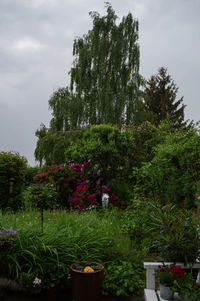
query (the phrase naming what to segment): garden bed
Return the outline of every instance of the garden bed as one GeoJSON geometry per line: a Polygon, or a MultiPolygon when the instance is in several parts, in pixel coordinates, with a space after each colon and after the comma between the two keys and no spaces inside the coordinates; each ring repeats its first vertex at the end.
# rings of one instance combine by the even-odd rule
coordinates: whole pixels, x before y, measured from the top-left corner
{"type": "MultiPolygon", "coordinates": [[[[121,216],[122,212],[114,210],[101,212],[91,211],[82,213],[59,211],[54,212],[44,211],[44,230],[41,229],[40,214],[38,211],[22,211],[15,214],[9,212],[0,216],[2,225],[5,230],[11,227],[17,231],[18,235],[16,239],[7,250],[0,253],[1,276],[8,279],[16,279],[26,291],[42,290],[42,292],[36,296],[32,295],[26,295],[19,292],[10,292],[3,290],[1,293],[5,301],[16,300],[35,300],[44,299],[44,294],[49,294],[46,288],[57,285],[60,281],[64,280],[65,286],[69,291],[70,280],[68,280],[69,268],[72,263],[83,261],[98,262],[104,265],[106,277],[104,281],[103,294],[108,297],[104,297],[105,300],[129,300],[123,296],[129,296],[133,293],[141,296],[144,288],[143,253],[138,251],[131,242],[130,237],[121,231],[124,220],[121,216]],[[35,286],[33,285],[36,278],[41,280],[40,284],[35,286]],[[112,295],[119,295],[119,297],[110,297],[112,295]]],[[[61,289],[57,291],[55,287],[46,299],[51,300],[67,300],[68,293],[61,289]],[[59,294],[59,299],[52,296],[56,294],[59,294]]]]}

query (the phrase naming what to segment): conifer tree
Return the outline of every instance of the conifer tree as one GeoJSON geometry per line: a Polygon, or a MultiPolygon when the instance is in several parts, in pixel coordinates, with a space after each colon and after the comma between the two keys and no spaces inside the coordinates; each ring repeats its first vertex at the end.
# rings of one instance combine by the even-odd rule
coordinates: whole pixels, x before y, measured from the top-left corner
{"type": "Polygon", "coordinates": [[[156,75],[151,76],[151,77],[147,82],[144,92],[144,111],[150,116],[150,120],[154,125],[159,125],[162,120],[169,118],[173,123],[176,128],[185,126],[187,122],[184,122],[184,110],[186,106],[182,104],[183,100],[183,96],[178,100],[176,100],[178,88],[168,73],[166,68],[161,67],[156,75]]]}

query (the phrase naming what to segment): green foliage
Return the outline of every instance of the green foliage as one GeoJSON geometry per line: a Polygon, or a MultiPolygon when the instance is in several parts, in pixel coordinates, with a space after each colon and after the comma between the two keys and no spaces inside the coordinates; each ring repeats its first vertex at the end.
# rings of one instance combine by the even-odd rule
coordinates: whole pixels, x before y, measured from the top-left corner
{"type": "Polygon", "coordinates": [[[55,186],[57,194],[57,203],[60,207],[69,208],[69,198],[72,193],[75,189],[76,185],[75,177],[77,173],[66,164],[64,165],[55,164],[55,165],[45,167],[41,169],[39,173],[35,176],[35,179],[36,183],[52,184],[55,186]]]}
{"type": "Polygon", "coordinates": [[[24,171],[27,167],[27,162],[25,158],[21,156],[17,153],[9,152],[0,152],[0,208],[4,210],[9,208],[15,210],[19,209],[23,206],[21,194],[24,180],[23,179],[23,173],[24,171]]]}
{"type": "Polygon", "coordinates": [[[137,167],[141,167],[142,162],[148,162],[152,160],[154,154],[153,152],[153,148],[160,142],[160,138],[159,134],[160,130],[155,126],[149,122],[147,121],[146,121],[137,126],[131,127],[129,127],[129,131],[131,132],[135,146],[134,151],[134,155],[132,159],[132,166],[137,167]]]}
{"type": "Polygon", "coordinates": [[[26,190],[28,190],[30,199],[32,203],[32,207],[34,208],[45,209],[51,209],[56,208],[57,204],[57,193],[55,188],[53,184],[34,184],[36,185],[32,185],[26,190]]]}
{"type": "Polygon", "coordinates": [[[127,183],[127,181],[123,179],[119,179],[115,178],[108,181],[108,186],[112,193],[114,193],[119,199],[118,205],[122,208],[127,207],[130,201],[131,196],[131,192],[129,183],[127,183]]]}
{"type": "Polygon", "coordinates": [[[58,206],[57,201],[57,193],[55,188],[53,184],[36,184],[38,185],[33,185],[28,187],[29,197],[33,208],[39,208],[41,211],[41,224],[42,230],[43,232],[44,222],[44,210],[47,209],[54,209],[58,206]]]}
{"type": "Polygon", "coordinates": [[[70,71],[70,87],[60,88],[54,93],[49,101],[49,107],[52,111],[52,118],[48,129],[43,123],[38,131],[35,133],[38,138],[35,154],[36,160],[40,162],[40,166],[44,163],[48,165],[64,162],[64,148],[67,148],[73,135],[72,131],[96,124],[111,124],[116,125],[120,128],[128,124],[137,124],[138,116],[140,109],[141,97],[140,86],[143,82],[142,78],[139,74],[139,57],[138,32],[138,21],[134,19],[131,13],[122,18],[121,22],[116,22],[117,17],[110,4],[107,3],[107,14],[101,17],[97,12],[89,12],[93,22],[93,28],[86,34],[74,40],[73,49],[74,60],[73,65],[70,71]]]}
{"type": "Polygon", "coordinates": [[[198,286],[194,278],[191,273],[185,273],[183,277],[181,279],[177,279],[174,284],[173,289],[176,292],[178,292],[180,297],[185,299],[186,298],[189,300],[194,300],[199,301],[200,299],[200,288],[198,283],[198,286]]]}
{"type": "Polygon", "coordinates": [[[135,106],[138,99],[139,89],[141,79],[139,75],[139,57],[138,34],[138,21],[134,19],[131,13],[124,17],[120,23],[116,24],[117,17],[110,4],[107,3],[107,15],[102,17],[96,12],[89,12],[93,22],[93,28],[85,35],[81,38],[74,39],[73,52],[75,58],[71,72],[71,80],[70,89],[74,96],[72,104],[77,105],[76,112],[77,127],[88,125],[110,123],[121,127],[125,124],[133,123],[135,114],[135,106]]]}
{"type": "Polygon", "coordinates": [[[68,279],[67,281],[69,270],[65,265],[60,263],[56,264],[54,263],[50,263],[42,273],[41,270],[36,267],[32,273],[26,272],[28,273],[24,272],[21,273],[18,281],[19,281],[20,288],[26,293],[31,294],[36,294],[42,291],[42,290],[46,290],[53,287],[57,284],[61,283],[61,281],[65,283],[65,285],[68,285],[68,279]]]}
{"type": "Polygon", "coordinates": [[[151,207],[147,201],[146,199],[138,198],[135,197],[130,203],[126,210],[123,210],[122,216],[123,222],[123,224],[121,228],[121,233],[122,233],[130,237],[132,246],[133,248],[137,248],[143,250],[144,257],[148,253],[151,246],[151,241],[153,237],[152,233],[150,233],[148,225],[149,220],[149,216],[151,212],[151,207]]]}
{"type": "Polygon", "coordinates": [[[177,86],[171,78],[171,76],[167,74],[167,68],[161,67],[158,71],[158,75],[153,75],[147,83],[144,92],[144,111],[148,112],[149,116],[149,120],[156,125],[160,124],[161,120],[167,119],[169,117],[173,123],[174,127],[177,128],[181,127],[185,127],[186,123],[184,120],[184,113],[185,105],[182,104],[183,100],[183,97],[176,101],[176,98],[178,90],[177,86]]]}
{"type": "Polygon", "coordinates": [[[143,165],[139,171],[138,176],[143,192],[158,198],[163,204],[168,201],[170,201],[181,206],[184,204],[186,207],[190,208],[195,206],[196,198],[196,194],[198,191],[198,187],[200,179],[200,154],[199,150],[200,144],[200,137],[197,129],[189,129],[187,130],[179,130],[170,135],[166,136],[165,141],[154,148],[155,152],[155,155],[152,161],[143,165]]]}
{"type": "Polygon", "coordinates": [[[107,184],[109,179],[116,178],[121,178],[128,175],[131,169],[129,165],[129,156],[132,152],[134,147],[130,133],[127,131],[120,131],[119,128],[109,125],[99,125],[97,126],[93,126],[89,129],[84,131],[83,139],[73,144],[66,150],[65,154],[67,160],[71,160],[75,162],[81,162],[89,160],[98,167],[104,180],[104,183],[107,184]]]}
{"type": "Polygon", "coordinates": [[[27,166],[28,167],[24,170],[23,174],[25,186],[27,187],[32,184],[34,183],[34,176],[38,173],[40,168],[36,166],[35,167],[27,166]]]}
{"type": "Polygon", "coordinates": [[[103,291],[104,295],[114,295],[122,297],[126,297],[134,293],[134,295],[141,294],[144,288],[144,283],[141,279],[143,275],[143,268],[141,264],[133,263],[123,260],[117,260],[119,261],[114,261],[108,265],[105,266],[105,274],[106,276],[103,285],[103,291]]]}
{"type": "Polygon", "coordinates": [[[78,140],[82,137],[83,130],[71,130],[63,132],[61,129],[49,129],[49,130],[42,124],[39,129],[35,133],[38,138],[38,139],[35,151],[35,159],[40,162],[40,166],[45,163],[47,165],[59,164],[63,164],[65,161],[64,150],[71,144],[69,143],[73,143],[78,140]]]}
{"type": "Polygon", "coordinates": [[[52,270],[51,265],[65,264],[68,268],[73,262],[88,261],[98,262],[109,265],[115,258],[126,259],[131,258],[130,245],[130,241],[120,233],[120,229],[122,221],[116,215],[111,212],[106,214],[106,216],[102,216],[95,212],[86,212],[81,215],[75,212],[69,213],[62,211],[56,211],[52,213],[44,211],[44,217],[46,221],[43,234],[40,229],[40,222],[38,218],[39,212],[29,211],[31,212],[21,212],[15,215],[11,213],[1,216],[2,226],[8,229],[12,224],[19,234],[18,239],[11,246],[7,252],[0,252],[1,275],[8,278],[14,279],[19,278],[22,272],[33,274],[42,280],[47,270],[52,270]]]}
{"type": "Polygon", "coordinates": [[[161,257],[163,261],[175,262],[182,262],[186,264],[190,263],[194,263],[200,254],[199,223],[196,218],[196,215],[189,210],[183,209],[177,209],[175,205],[168,204],[164,206],[158,205],[152,205],[152,213],[150,216],[150,228],[154,233],[154,247],[157,247],[161,257]]]}

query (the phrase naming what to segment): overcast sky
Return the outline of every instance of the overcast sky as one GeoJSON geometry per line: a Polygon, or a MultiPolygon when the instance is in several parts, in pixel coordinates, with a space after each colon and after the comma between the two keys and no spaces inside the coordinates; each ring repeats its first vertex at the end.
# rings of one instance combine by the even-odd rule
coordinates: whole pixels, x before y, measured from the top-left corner
{"type": "MultiPolygon", "coordinates": [[[[35,166],[34,153],[36,142],[35,131],[43,122],[48,128],[52,113],[48,110],[48,101],[54,91],[68,84],[69,80],[68,73],[73,63],[72,50],[74,38],[88,32],[92,25],[89,15],[89,11],[98,11],[101,15],[106,13],[104,1],[98,0],[0,0],[0,151],[16,151],[27,158],[30,165],[35,166]]],[[[109,1],[119,18],[131,12],[135,18],[139,20],[140,70],[141,75],[148,79],[152,74],[156,74],[159,67],[163,66],[168,68],[169,73],[179,88],[179,97],[184,96],[184,103],[187,107],[185,111],[187,119],[200,120],[199,112],[200,108],[199,94],[200,68],[200,20],[199,16],[200,8],[200,0],[114,0],[109,1]]]]}

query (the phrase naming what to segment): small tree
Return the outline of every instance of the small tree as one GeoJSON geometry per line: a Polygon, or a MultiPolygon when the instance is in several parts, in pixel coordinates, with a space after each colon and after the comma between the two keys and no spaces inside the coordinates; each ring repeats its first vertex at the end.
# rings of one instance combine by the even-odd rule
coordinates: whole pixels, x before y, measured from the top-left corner
{"type": "Polygon", "coordinates": [[[28,188],[29,194],[32,204],[32,206],[37,208],[40,209],[41,215],[41,225],[42,231],[43,233],[44,219],[44,210],[51,209],[55,208],[57,205],[57,193],[55,188],[53,184],[36,184],[38,185],[33,185],[28,188]]]}

